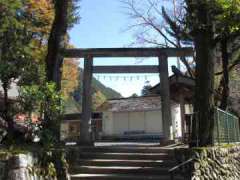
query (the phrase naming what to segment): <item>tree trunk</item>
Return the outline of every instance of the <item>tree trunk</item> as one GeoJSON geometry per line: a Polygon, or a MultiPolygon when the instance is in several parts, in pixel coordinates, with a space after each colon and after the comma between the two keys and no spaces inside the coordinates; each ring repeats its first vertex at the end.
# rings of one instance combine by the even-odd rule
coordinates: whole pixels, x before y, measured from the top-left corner
{"type": "Polygon", "coordinates": [[[4,99],[2,100],[4,100],[3,105],[4,103],[3,114],[4,117],[7,121],[8,113],[9,106],[8,97],[8,84],[3,82],[2,86],[3,88],[4,95],[4,99]]]}
{"type": "Polygon", "coordinates": [[[214,43],[213,18],[211,17],[211,13],[206,1],[188,1],[188,6],[190,10],[189,15],[190,13],[191,19],[191,23],[193,23],[193,34],[196,52],[196,82],[194,102],[194,114],[195,119],[193,122],[193,133],[192,138],[193,145],[203,146],[212,145],[213,143],[214,114],[214,59],[215,47],[214,43]],[[193,13],[197,16],[192,16],[193,13]]]}
{"type": "Polygon", "coordinates": [[[194,110],[196,117],[197,129],[198,139],[194,139],[198,141],[198,145],[201,146],[211,145],[213,142],[213,138],[214,116],[214,56],[214,48],[211,44],[211,37],[208,32],[202,32],[197,35],[195,39],[196,57],[196,78],[195,97],[194,110]]]}
{"type": "MultiPolygon", "coordinates": [[[[64,57],[62,56],[61,51],[64,50],[65,46],[65,39],[67,31],[68,25],[68,13],[69,5],[71,1],[69,0],[56,0],[54,1],[55,13],[55,17],[53,22],[52,27],[48,41],[48,50],[47,55],[45,60],[46,68],[46,77],[48,82],[52,82],[56,83],[57,92],[61,90],[61,71],[64,57]]],[[[47,113],[45,111],[44,116],[45,122],[46,122],[44,126],[53,132],[54,132],[55,137],[59,142],[60,138],[60,123],[54,124],[50,119],[47,113]]],[[[61,103],[59,100],[59,104],[61,103]]],[[[48,101],[47,98],[46,101],[48,101]]]]}
{"type": "Polygon", "coordinates": [[[64,39],[67,32],[67,27],[68,27],[67,23],[68,13],[69,0],[58,0],[56,1],[55,2],[55,18],[52,27],[48,42],[48,52],[45,60],[46,62],[46,67],[47,79],[48,81],[52,81],[56,83],[58,89],[60,90],[61,86],[61,69],[63,61],[63,57],[61,54],[61,50],[63,50],[65,46],[65,42],[64,39]]]}
{"type": "Polygon", "coordinates": [[[8,83],[3,82],[2,87],[3,87],[4,95],[4,103],[3,101],[4,106],[3,115],[4,117],[3,118],[7,121],[8,127],[7,129],[8,135],[7,135],[10,139],[13,135],[14,130],[14,126],[13,119],[10,117],[9,112],[9,106],[8,91],[8,87],[9,87],[8,83]]]}
{"type": "Polygon", "coordinates": [[[228,68],[229,60],[227,48],[227,39],[225,38],[223,38],[221,42],[221,48],[222,58],[222,62],[223,76],[220,83],[223,88],[222,92],[220,108],[224,110],[226,110],[227,106],[228,99],[229,93],[229,73],[228,68]]]}

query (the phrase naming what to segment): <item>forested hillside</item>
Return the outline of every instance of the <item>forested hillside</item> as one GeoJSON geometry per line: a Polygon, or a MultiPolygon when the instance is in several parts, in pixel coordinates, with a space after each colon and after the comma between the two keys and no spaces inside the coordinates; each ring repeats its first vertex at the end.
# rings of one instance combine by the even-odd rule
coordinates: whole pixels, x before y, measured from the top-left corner
{"type": "Polygon", "coordinates": [[[94,78],[93,79],[92,84],[93,82],[93,87],[100,91],[101,91],[102,94],[108,99],[118,98],[122,97],[120,93],[117,92],[111,88],[107,87],[101,83],[101,82],[94,78]]]}
{"type": "MultiPolygon", "coordinates": [[[[79,112],[81,111],[82,95],[82,83],[83,71],[79,66],[78,61],[74,59],[66,59],[63,66],[62,83],[62,91],[65,101],[65,113],[74,113],[79,112]]],[[[93,110],[94,110],[105,101],[108,99],[116,98],[120,98],[121,94],[108,87],[104,86],[103,84],[93,77],[92,85],[93,93],[93,110]]]]}

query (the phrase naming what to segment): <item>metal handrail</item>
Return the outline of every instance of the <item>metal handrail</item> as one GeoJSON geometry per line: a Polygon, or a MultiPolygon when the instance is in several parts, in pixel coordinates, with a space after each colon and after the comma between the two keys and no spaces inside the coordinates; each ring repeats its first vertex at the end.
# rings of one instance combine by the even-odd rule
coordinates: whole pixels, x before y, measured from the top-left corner
{"type": "Polygon", "coordinates": [[[231,116],[238,119],[238,117],[231,113],[227,111],[225,111],[217,107],[215,107],[217,110],[229,115],[230,116],[231,116]]]}
{"type": "Polygon", "coordinates": [[[168,171],[170,174],[170,176],[171,180],[174,180],[174,171],[187,164],[193,161],[194,159],[195,158],[191,158],[183,162],[168,170],[168,171]]]}

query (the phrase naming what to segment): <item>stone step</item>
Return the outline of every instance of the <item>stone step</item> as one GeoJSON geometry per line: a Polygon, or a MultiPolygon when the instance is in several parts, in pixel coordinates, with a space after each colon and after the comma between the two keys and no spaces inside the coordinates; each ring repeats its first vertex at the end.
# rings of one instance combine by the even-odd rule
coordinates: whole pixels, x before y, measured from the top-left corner
{"type": "Polygon", "coordinates": [[[166,153],[110,153],[86,152],[81,152],[80,155],[80,159],[110,159],[135,160],[164,160],[173,159],[172,155],[170,155],[166,153]]]}
{"type": "Polygon", "coordinates": [[[69,172],[75,172],[87,174],[127,174],[144,175],[144,174],[155,175],[166,175],[170,174],[168,172],[169,168],[165,167],[147,167],[131,166],[133,167],[127,166],[87,166],[75,166],[69,170],[71,171],[69,172]]]}
{"type": "Polygon", "coordinates": [[[170,168],[176,165],[176,162],[173,160],[133,160],[111,159],[80,159],[77,163],[78,165],[93,166],[132,166],[149,167],[149,166],[156,167],[168,167],[170,168]]]}
{"type": "MultiPolygon", "coordinates": [[[[71,180],[170,180],[170,175],[144,175],[126,174],[74,174],[72,175],[71,176],[71,180]]],[[[183,180],[185,179],[179,176],[175,176],[174,179],[175,180],[183,180]]]]}
{"type": "MultiPolygon", "coordinates": [[[[84,146],[86,147],[78,147],[78,153],[75,159],[78,160],[70,167],[71,179],[76,180],[115,180],[166,180],[170,180],[170,175],[167,171],[176,165],[174,154],[174,149],[169,147],[149,146],[118,146],[104,146],[90,147],[84,146]]],[[[174,180],[182,180],[185,178],[181,178],[180,174],[176,173],[174,180]]]]}
{"type": "Polygon", "coordinates": [[[78,149],[80,150],[78,151],[83,152],[103,152],[108,153],[106,152],[117,153],[174,153],[174,151],[173,149],[169,149],[160,147],[82,147],[78,149]]]}

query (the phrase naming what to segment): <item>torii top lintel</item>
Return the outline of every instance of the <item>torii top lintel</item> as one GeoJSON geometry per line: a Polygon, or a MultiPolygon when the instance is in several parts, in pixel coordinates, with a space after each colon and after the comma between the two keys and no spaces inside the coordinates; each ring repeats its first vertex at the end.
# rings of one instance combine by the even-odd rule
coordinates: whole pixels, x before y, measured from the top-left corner
{"type": "Polygon", "coordinates": [[[164,55],[168,57],[184,57],[182,56],[188,57],[192,57],[193,55],[193,48],[97,48],[83,49],[79,49],[75,48],[77,49],[66,49],[64,52],[64,57],[75,58],[83,58],[88,56],[97,57],[158,57],[164,55]]]}

